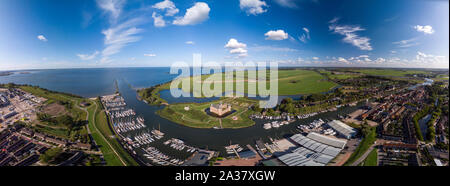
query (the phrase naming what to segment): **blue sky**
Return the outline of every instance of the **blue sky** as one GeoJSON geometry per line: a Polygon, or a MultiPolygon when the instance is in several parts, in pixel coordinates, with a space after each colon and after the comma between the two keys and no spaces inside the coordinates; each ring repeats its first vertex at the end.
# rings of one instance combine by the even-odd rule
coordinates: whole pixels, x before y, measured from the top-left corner
{"type": "Polygon", "coordinates": [[[192,63],[192,53],[202,53],[203,62],[213,61],[222,63],[234,61],[247,62],[278,62],[280,66],[407,67],[448,68],[449,50],[449,2],[442,0],[423,1],[419,0],[345,0],[341,1],[323,0],[160,0],[153,1],[129,0],[99,0],[95,1],[81,0],[3,0],[0,4],[0,70],[47,68],[71,68],[169,66],[174,62],[181,61],[192,63]]]}

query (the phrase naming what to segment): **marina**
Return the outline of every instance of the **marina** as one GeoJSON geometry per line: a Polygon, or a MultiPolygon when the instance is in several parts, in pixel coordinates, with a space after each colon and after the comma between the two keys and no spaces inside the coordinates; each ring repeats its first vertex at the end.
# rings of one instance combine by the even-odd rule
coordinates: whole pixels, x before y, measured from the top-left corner
{"type": "MultiPolygon", "coordinates": [[[[115,132],[121,139],[122,144],[131,154],[141,156],[150,164],[162,166],[169,166],[182,165],[185,161],[183,159],[172,157],[154,146],[154,142],[164,138],[165,133],[161,132],[160,124],[157,129],[150,130],[145,124],[145,119],[140,116],[136,116],[136,112],[132,109],[128,108],[124,98],[118,94],[110,95],[102,96],[101,100],[106,112],[110,118],[112,125],[112,127],[115,132]]],[[[197,148],[185,144],[183,140],[172,138],[162,143],[175,150],[191,154],[197,151],[197,148]]]]}

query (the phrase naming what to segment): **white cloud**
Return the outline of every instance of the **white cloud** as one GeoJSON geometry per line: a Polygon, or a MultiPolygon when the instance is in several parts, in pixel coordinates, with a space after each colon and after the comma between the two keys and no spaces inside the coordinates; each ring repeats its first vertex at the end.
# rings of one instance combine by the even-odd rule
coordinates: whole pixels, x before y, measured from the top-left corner
{"type": "Polygon", "coordinates": [[[345,58],[341,57],[338,57],[338,61],[344,63],[349,64],[349,60],[348,62],[345,58]]]}
{"type": "Polygon", "coordinates": [[[339,20],[336,18],[329,22],[332,23],[329,27],[329,31],[330,30],[341,35],[345,36],[343,40],[345,42],[353,45],[357,47],[361,50],[367,50],[369,51],[373,49],[371,46],[370,42],[370,38],[366,37],[362,37],[356,34],[356,32],[365,30],[365,29],[358,26],[340,25],[334,24],[339,20]]]}
{"type": "Polygon", "coordinates": [[[313,60],[319,60],[319,57],[312,57],[313,60]]]}
{"type": "Polygon", "coordinates": [[[232,37],[224,47],[228,49],[230,54],[236,54],[240,57],[244,57],[248,56],[247,49],[246,50],[247,45],[243,43],[238,42],[236,39],[233,38],[232,37]]]}
{"type": "Polygon", "coordinates": [[[230,54],[238,54],[247,53],[247,50],[243,48],[234,48],[236,49],[231,49],[230,52],[230,54]]]}
{"type": "Polygon", "coordinates": [[[338,22],[340,18],[338,17],[334,17],[333,19],[328,22],[328,23],[332,24],[337,22],[337,20],[338,22]]]}
{"type": "Polygon", "coordinates": [[[298,8],[297,3],[296,5],[295,0],[275,0],[276,3],[283,7],[292,8],[298,8]]]}
{"type": "Polygon", "coordinates": [[[310,39],[310,34],[309,34],[310,32],[308,28],[304,27],[302,30],[305,32],[299,37],[299,40],[303,42],[304,43],[306,43],[308,39],[309,41],[310,39]]]}
{"type": "Polygon", "coordinates": [[[417,26],[414,26],[414,30],[415,28],[418,32],[422,32],[426,34],[433,34],[435,32],[432,27],[433,26],[427,25],[423,26],[419,25],[415,25],[417,26]]]}
{"type": "Polygon", "coordinates": [[[368,58],[370,56],[366,55],[361,55],[357,58],[368,58]]]}
{"type": "Polygon", "coordinates": [[[159,15],[155,12],[153,12],[152,17],[154,20],[154,26],[157,27],[164,27],[166,25],[164,20],[163,17],[164,16],[159,15]]]}
{"type": "Polygon", "coordinates": [[[91,60],[95,58],[99,53],[99,51],[95,51],[94,53],[90,55],[88,54],[77,54],[78,57],[82,60],[91,60]]]}
{"type": "Polygon", "coordinates": [[[418,51],[415,59],[413,62],[417,64],[419,66],[428,67],[447,67],[448,69],[448,57],[443,56],[439,56],[430,54],[426,54],[423,52],[418,51]]]}
{"type": "Polygon", "coordinates": [[[285,47],[281,47],[267,46],[257,46],[249,48],[249,50],[254,51],[268,51],[285,52],[296,52],[299,50],[285,47]]]}
{"type": "Polygon", "coordinates": [[[193,41],[186,41],[185,43],[189,45],[194,45],[196,43],[193,41]]]}
{"type": "Polygon", "coordinates": [[[239,0],[240,2],[240,9],[245,11],[247,14],[248,15],[255,15],[263,13],[267,11],[268,10],[263,8],[268,6],[267,5],[265,1],[259,0],[239,0]]]}
{"type": "Polygon", "coordinates": [[[122,11],[122,9],[126,1],[127,0],[97,0],[97,3],[100,8],[104,10],[103,11],[110,14],[110,21],[112,22],[116,22],[120,15],[122,11]]]}
{"type": "Polygon", "coordinates": [[[125,46],[131,43],[139,41],[141,37],[135,35],[142,32],[143,30],[135,27],[138,25],[143,23],[143,19],[135,18],[115,26],[102,31],[105,36],[104,43],[106,47],[102,52],[102,56],[101,62],[109,62],[110,60],[108,57],[119,52],[125,46]]]}
{"type": "Polygon", "coordinates": [[[100,63],[104,63],[111,62],[110,56],[115,54],[119,52],[122,48],[131,43],[139,41],[141,38],[137,35],[144,30],[137,28],[137,26],[144,23],[146,19],[140,17],[122,20],[118,18],[122,14],[124,5],[126,2],[126,0],[97,0],[97,4],[104,12],[109,14],[110,16],[111,27],[102,31],[102,34],[105,36],[104,41],[105,48],[101,51],[102,58],[100,59],[100,63]]]}
{"type": "Polygon", "coordinates": [[[179,12],[179,8],[178,10],[175,5],[172,1],[168,0],[164,0],[164,1],[157,3],[151,7],[161,10],[165,10],[167,9],[165,16],[172,16],[178,13],[179,12]]]}
{"type": "Polygon", "coordinates": [[[410,38],[412,39],[403,40],[394,42],[392,43],[398,46],[398,47],[405,48],[419,45],[420,43],[419,44],[416,40],[418,39],[416,38],[410,38]]]}
{"type": "Polygon", "coordinates": [[[155,57],[157,55],[155,54],[144,54],[144,56],[149,57],[155,57]]]}
{"type": "Polygon", "coordinates": [[[243,43],[238,42],[236,39],[232,38],[231,38],[225,46],[225,48],[232,48],[230,49],[239,48],[246,48],[247,45],[243,43]]]}
{"type": "Polygon", "coordinates": [[[386,62],[386,59],[382,58],[377,58],[375,61],[375,63],[381,64],[382,63],[386,62]]]}
{"type": "Polygon", "coordinates": [[[46,37],[42,35],[39,35],[36,37],[40,40],[45,42],[48,41],[46,37]]]}
{"type": "Polygon", "coordinates": [[[201,2],[196,2],[195,5],[188,9],[187,10],[185,15],[183,16],[185,17],[177,17],[173,22],[173,24],[182,26],[185,25],[193,25],[198,24],[208,19],[209,17],[210,8],[209,7],[207,3],[201,2]]]}
{"type": "Polygon", "coordinates": [[[274,31],[272,30],[265,33],[266,38],[264,39],[269,40],[283,40],[288,38],[288,34],[283,31],[285,30],[278,30],[274,31]]]}

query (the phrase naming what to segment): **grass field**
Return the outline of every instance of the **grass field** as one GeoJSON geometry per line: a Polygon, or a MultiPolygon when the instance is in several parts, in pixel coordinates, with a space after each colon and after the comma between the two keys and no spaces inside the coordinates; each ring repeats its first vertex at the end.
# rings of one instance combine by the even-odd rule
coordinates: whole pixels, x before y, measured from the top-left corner
{"type": "Polygon", "coordinates": [[[351,71],[358,72],[369,75],[380,76],[403,76],[415,74],[429,74],[430,72],[423,71],[417,70],[408,70],[390,69],[361,69],[357,70],[353,70],[351,71]]]}
{"type": "MultiPolygon", "coordinates": [[[[270,80],[269,77],[270,72],[266,72],[266,78],[257,78],[258,71],[245,71],[230,73],[213,74],[191,77],[181,78],[173,81],[176,88],[180,88],[186,92],[193,92],[195,97],[196,95],[209,97],[213,95],[222,95],[226,90],[226,86],[232,86],[234,90],[251,95],[259,94],[258,87],[262,82],[266,83],[266,89],[268,90],[273,82],[278,81],[278,90],[275,89],[275,95],[290,95],[309,94],[326,92],[331,90],[338,85],[336,83],[329,81],[323,76],[315,71],[305,70],[278,70],[278,79],[270,80]],[[215,91],[207,91],[206,96],[202,90],[193,90],[193,87],[198,87],[214,89],[214,83],[218,82],[222,87],[215,91]],[[189,82],[189,86],[183,86],[181,82],[189,82]],[[243,87],[243,89],[237,88],[239,87],[243,87]],[[248,87],[255,87],[254,89],[248,87]]],[[[159,97],[159,91],[171,88],[171,83],[167,83],[160,86],[139,90],[139,96],[151,104],[159,104],[166,103],[166,101],[159,97]]]]}
{"type": "MultiPolygon", "coordinates": [[[[76,106],[81,102],[87,100],[84,98],[78,97],[67,94],[50,91],[38,87],[30,86],[19,86],[19,88],[36,96],[45,98],[48,100],[43,103],[44,112],[48,106],[56,106],[58,111],[55,113],[50,113],[52,117],[63,115],[69,115],[76,121],[85,121],[86,117],[86,113],[82,110],[76,106]],[[65,106],[61,105],[57,102],[64,102],[68,104],[65,106]],[[61,112],[59,112],[60,110],[65,110],[61,112]]],[[[62,124],[56,123],[56,125],[45,122],[41,122],[35,121],[33,124],[35,129],[42,132],[61,138],[68,139],[73,141],[80,140],[83,142],[87,143],[89,138],[87,136],[87,130],[85,126],[80,126],[75,128],[71,130],[62,124]]]]}
{"type": "Polygon", "coordinates": [[[157,112],[160,116],[177,123],[183,125],[195,128],[205,128],[220,127],[220,123],[219,118],[212,116],[208,115],[205,110],[210,107],[210,104],[223,102],[224,103],[231,104],[234,111],[235,112],[221,119],[221,123],[223,128],[239,128],[248,127],[254,125],[254,123],[248,116],[252,111],[247,108],[257,102],[244,98],[226,98],[217,101],[205,103],[192,103],[174,104],[166,106],[165,108],[157,112]],[[238,119],[236,120],[231,119],[235,116],[238,119]],[[189,107],[189,110],[185,110],[185,107],[189,107]]]}
{"type": "MultiPolygon", "coordinates": [[[[320,74],[314,71],[306,70],[278,70],[278,79],[270,79],[270,72],[266,72],[266,79],[257,78],[258,71],[246,71],[240,74],[236,72],[232,73],[225,73],[209,75],[203,75],[200,77],[190,77],[190,87],[182,86],[177,87],[180,88],[187,92],[193,92],[192,90],[194,86],[200,87],[206,83],[211,83],[210,87],[213,89],[214,87],[213,81],[222,83],[222,91],[218,91],[221,93],[225,92],[225,87],[227,83],[236,88],[242,86],[244,87],[244,93],[251,93],[248,87],[255,87],[256,93],[258,93],[258,89],[259,83],[266,83],[267,90],[273,82],[278,81],[278,88],[277,95],[289,95],[308,94],[325,92],[330,90],[338,84],[328,81],[320,74]],[[239,81],[235,80],[240,78],[244,80],[239,81]],[[202,79],[200,81],[194,78],[202,79]],[[234,77],[236,79],[230,80],[234,77]]],[[[179,80],[183,81],[184,79],[179,80]]]]}
{"type": "Polygon", "coordinates": [[[377,149],[373,149],[364,161],[363,164],[363,166],[377,166],[377,149]]]}
{"type": "Polygon", "coordinates": [[[334,73],[331,71],[324,70],[320,70],[319,73],[326,75],[329,79],[347,79],[361,76],[360,74],[350,73],[334,73]]]}

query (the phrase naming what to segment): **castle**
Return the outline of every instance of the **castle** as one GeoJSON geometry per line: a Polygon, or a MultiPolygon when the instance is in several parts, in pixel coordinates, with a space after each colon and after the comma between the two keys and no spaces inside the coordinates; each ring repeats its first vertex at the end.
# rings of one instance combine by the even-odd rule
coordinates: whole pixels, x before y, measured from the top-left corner
{"type": "Polygon", "coordinates": [[[231,111],[231,105],[229,104],[222,104],[222,102],[219,104],[211,104],[210,108],[210,112],[215,114],[219,116],[222,116],[227,113],[231,111]]]}

